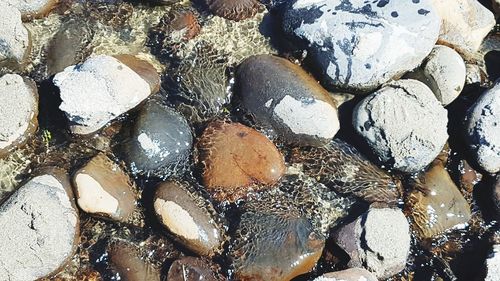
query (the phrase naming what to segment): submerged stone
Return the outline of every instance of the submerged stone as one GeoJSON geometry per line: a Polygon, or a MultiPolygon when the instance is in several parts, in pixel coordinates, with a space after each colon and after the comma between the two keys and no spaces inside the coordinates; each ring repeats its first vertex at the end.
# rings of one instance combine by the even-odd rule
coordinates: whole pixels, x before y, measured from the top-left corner
{"type": "Polygon", "coordinates": [[[230,20],[238,21],[249,18],[253,17],[257,13],[261,7],[260,1],[255,0],[204,0],[208,6],[210,11],[216,15],[223,17],[230,20]]]}
{"type": "Polygon", "coordinates": [[[108,253],[111,265],[117,272],[120,276],[120,280],[133,281],[160,281],[160,269],[148,261],[147,258],[143,257],[139,247],[131,243],[121,240],[117,240],[111,242],[108,246],[108,253]]]}
{"type": "Polygon", "coordinates": [[[225,280],[216,274],[213,269],[215,266],[208,261],[199,258],[191,257],[184,257],[173,262],[168,272],[167,280],[172,281],[187,281],[191,280],[202,281],[220,281],[225,280]]]}

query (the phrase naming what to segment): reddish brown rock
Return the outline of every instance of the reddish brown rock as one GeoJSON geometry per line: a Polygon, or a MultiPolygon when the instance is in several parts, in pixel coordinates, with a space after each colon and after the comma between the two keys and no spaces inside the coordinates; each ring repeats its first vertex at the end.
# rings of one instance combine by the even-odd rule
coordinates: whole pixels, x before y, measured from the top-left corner
{"type": "Polygon", "coordinates": [[[245,196],[248,191],[248,187],[253,186],[258,189],[254,184],[269,185],[275,185],[285,172],[285,166],[283,157],[273,143],[262,134],[255,130],[238,123],[219,121],[215,121],[208,125],[201,137],[197,147],[199,151],[199,157],[198,161],[203,164],[203,181],[204,185],[214,196],[219,201],[225,200],[234,201],[245,196]]]}
{"type": "Polygon", "coordinates": [[[249,18],[253,17],[257,13],[261,7],[261,5],[258,1],[254,0],[204,0],[208,6],[210,11],[216,15],[231,20],[238,21],[249,18]]]}
{"type": "Polygon", "coordinates": [[[134,56],[126,54],[119,55],[115,55],[114,57],[124,64],[126,65],[139,75],[143,79],[150,85],[151,93],[155,93],[159,91],[160,87],[160,77],[155,68],[149,63],[134,56]]]}
{"type": "Polygon", "coordinates": [[[168,272],[167,280],[172,281],[185,281],[189,280],[206,281],[219,281],[224,279],[214,273],[214,265],[209,262],[199,258],[191,257],[184,257],[173,262],[168,272]]]}
{"type": "Polygon", "coordinates": [[[168,27],[171,31],[171,36],[175,38],[173,40],[182,38],[183,40],[187,41],[197,36],[201,32],[201,27],[199,23],[196,15],[193,11],[185,10],[174,10],[167,14],[163,20],[168,27]]]}

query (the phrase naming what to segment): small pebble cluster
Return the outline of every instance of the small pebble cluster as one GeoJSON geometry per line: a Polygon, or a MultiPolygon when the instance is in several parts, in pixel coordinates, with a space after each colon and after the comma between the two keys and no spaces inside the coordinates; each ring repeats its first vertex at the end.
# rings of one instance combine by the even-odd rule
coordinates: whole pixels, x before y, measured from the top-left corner
{"type": "Polygon", "coordinates": [[[130,281],[191,280],[321,281],[396,280],[498,280],[500,273],[500,73],[494,73],[500,62],[500,2],[471,0],[202,0],[198,1],[154,0],[131,1],[119,0],[0,0],[0,281],[59,280],[126,280],[130,281]],[[16,179],[14,187],[4,186],[4,174],[16,179]]]}

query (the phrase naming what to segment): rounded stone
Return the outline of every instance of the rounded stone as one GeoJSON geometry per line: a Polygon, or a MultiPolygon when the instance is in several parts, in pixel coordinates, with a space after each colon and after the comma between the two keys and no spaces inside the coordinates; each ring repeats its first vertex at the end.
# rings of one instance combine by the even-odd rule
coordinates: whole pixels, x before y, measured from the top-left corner
{"type": "Polygon", "coordinates": [[[182,168],[187,165],[193,142],[192,132],[187,122],[179,113],[155,100],[149,100],[141,109],[137,118],[134,123],[131,136],[125,143],[123,152],[125,159],[132,171],[137,174],[152,175],[160,177],[165,177],[182,168]]]}
{"type": "Polygon", "coordinates": [[[22,14],[24,18],[45,16],[47,14],[58,4],[59,0],[5,0],[3,1],[17,8],[22,14]]]}
{"type": "Polygon", "coordinates": [[[237,92],[240,97],[242,105],[258,124],[268,129],[272,129],[286,142],[291,144],[320,146],[331,140],[340,128],[337,110],[335,103],[326,90],[319,85],[315,79],[298,66],[285,59],[270,55],[259,55],[247,58],[238,68],[236,75],[237,92]]]}
{"type": "Polygon", "coordinates": [[[216,213],[214,208],[209,201],[188,188],[186,184],[175,182],[164,182],[159,185],[156,191],[153,204],[156,215],[160,221],[171,233],[175,235],[182,244],[199,255],[210,256],[220,252],[225,238],[223,229],[217,222],[216,213]]]}
{"type": "Polygon", "coordinates": [[[29,137],[34,135],[38,127],[38,93],[36,85],[33,81],[23,78],[16,74],[6,74],[0,78],[0,157],[4,156],[15,148],[25,143],[29,137]]]}
{"type": "Polygon", "coordinates": [[[121,222],[125,222],[129,219],[136,209],[136,198],[133,181],[129,177],[120,167],[120,166],[110,159],[105,154],[101,153],[94,157],[74,174],[72,180],[74,190],[78,205],[85,212],[121,222]]]}
{"type": "Polygon", "coordinates": [[[199,258],[191,257],[187,256],[177,260],[172,263],[168,272],[167,280],[172,281],[184,281],[188,280],[211,281],[221,281],[224,280],[220,278],[216,274],[213,269],[215,266],[209,262],[199,258]]]}
{"type": "Polygon", "coordinates": [[[29,180],[23,185],[0,206],[0,269],[0,275],[3,280],[21,281],[28,280],[35,280],[56,273],[67,261],[71,259],[76,250],[79,232],[79,225],[78,212],[76,208],[67,173],[57,169],[52,169],[43,172],[29,180]]]}
{"type": "Polygon", "coordinates": [[[433,161],[444,146],[448,138],[447,129],[447,112],[426,85],[418,81],[409,79],[391,82],[378,91],[368,96],[357,105],[353,113],[353,125],[357,133],[361,135],[380,159],[389,164],[395,169],[404,172],[411,173],[421,170],[433,161]]]}
{"type": "Polygon", "coordinates": [[[335,88],[342,88],[359,92],[369,91],[390,80],[398,77],[418,66],[431,51],[439,35],[440,21],[437,13],[431,4],[431,0],[407,1],[385,1],[321,0],[294,0],[285,11],[283,25],[285,32],[290,36],[305,41],[318,73],[322,75],[324,83],[335,88]]]}
{"type": "Polygon", "coordinates": [[[0,45],[0,65],[7,64],[15,64],[19,65],[24,63],[30,52],[31,44],[30,36],[29,32],[23,24],[21,18],[21,14],[18,9],[4,1],[0,1],[0,8],[1,13],[0,20],[0,42],[3,42],[0,45]]]}
{"type": "Polygon", "coordinates": [[[255,130],[241,124],[222,121],[216,121],[209,124],[200,138],[197,146],[199,153],[198,161],[203,167],[203,184],[216,199],[233,201],[245,197],[250,188],[259,189],[256,185],[262,184],[268,186],[276,184],[285,171],[285,165],[283,157],[276,147],[267,137],[255,130]]]}
{"type": "Polygon", "coordinates": [[[259,1],[255,0],[204,0],[210,11],[216,15],[231,20],[238,21],[253,17],[259,10],[261,6],[259,1]]]}
{"type": "Polygon", "coordinates": [[[121,279],[119,280],[134,281],[141,281],[145,280],[152,281],[160,281],[160,269],[155,266],[142,255],[140,248],[133,244],[122,240],[116,240],[109,243],[107,250],[112,268],[118,273],[121,279]]]}
{"type": "Polygon", "coordinates": [[[314,279],[314,281],[377,281],[378,279],[370,272],[364,269],[360,268],[351,268],[349,269],[327,273],[321,276],[314,279]]]}
{"type": "Polygon", "coordinates": [[[500,171],[500,80],[490,89],[481,95],[474,105],[470,108],[466,118],[466,133],[467,141],[475,159],[481,168],[490,173],[496,173],[500,171]]]}
{"type": "Polygon", "coordinates": [[[410,230],[408,221],[402,212],[398,209],[391,209],[387,208],[381,209],[371,208],[365,213],[353,222],[339,229],[335,235],[337,244],[349,255],[351,259],[348,264],[351,267],[363,267],[373,273],[378,279],[384,279],[396,274],[401,271],[405,267],[410,248],[410,230]]]}

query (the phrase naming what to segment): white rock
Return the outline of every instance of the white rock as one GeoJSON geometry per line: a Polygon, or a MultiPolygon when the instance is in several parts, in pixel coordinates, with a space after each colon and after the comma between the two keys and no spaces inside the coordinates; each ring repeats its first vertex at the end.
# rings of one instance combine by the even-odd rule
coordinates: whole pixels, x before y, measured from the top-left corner
{"type": "Polygon", "coordinates": [[[466,122],[466,132],[470,149],[473,151],[477,162],[485,171],[492,173],[496,173],[500,171],[500,81],[498,81],[494,87],[482,94],[469,111],[466,122]]]}
{"type": "Polygon", "coordinates": [[[21,12],[23,16],[31,15],[35,15],[42,14],[49,11],[57,2],[57,0],[1,0],[15,7],[21,12]]]}
{"type": "Polygon", "coordinates": [[[17,145],[22,143],[31,135],[37,130],[38,96],[34,82],[26,81],[20,76],[16,74],[6,74],[0,78],[0,156],[1,156],[17,145]]]}
{"type": "Polygon", "coordinates": [[[398,273],[405,267],[407,258],[410,250],[410,230],[408,221],[400,209],[379,209],[371,208],[368,212],[359,217],[353,222],[341,228],[335,235],[337,244],[349,254],[351,258],[348,265],[351,267],[363,267],[374,274],[378,279],[384,279],[398,273]]]}
{"type": "Polygon", "coordinates": [[[365,91],[375,89],[380,85],[417,67],[430,52],[438,37],[440,25],[439,18],[429,0],[411,1],[384,1],[332,0],[315,1],[307,0],[297,0],[285,13],[283,26],[286,32],[308,42],[309,48],[317,67],[322,71],[326,83],[338,87],[365,91]]]}
{"type": "Polygon", "coordinates": [[[76,247],[77,236],[79,231],[78,214],[73,202],[68,180],[51,174],[45,174],[34,178],[18,189],[0,208],[0,281],[22,281],[39,279],[55,272],[72,256],[76,247]]]}
{"type": "Polygon", "coordinates": [[[431,0],[442,20],[440,33],[438,42],[452,47],[461,53],[465,55],[477,52],[483,40],[495,25],[495,19],[493,13],[483,6],[476,0],[431,0]]]}
{"type": "Polygon", "coordinates": [[[349,268],[349,269],[338,271],[327,273],[317,278],[313,281],[377,281],[377,278],[370,272],[364,269],[360,268],[349,268]]]}
{"type": "Polygon", "coordinates": [[[10,5],[4,1],[0,1],[0,64],[5,62],[14,61],[18,63],[22,63],[28,55],[31,44],[28,31],[23,24],[21,18],[21,13],[15,7],[10,5]]]}
{"type": "Polygon", "coordinates": [[[77,134],[89,134],[94,132],[105,126],[108,122],[138,105],[152,93],[149,84],[135,72],[127,66],[112,56],[102,55],[88,59],[83,64],[69,67],[54,76],[54,84],[60,88],[62,103],[59,108],[64,111],[70,121],[72,131],[77,134]]]}
{"type": "Polygon", "coordinates": [[[487,267],[487,275],[485,279],[485,281],[498,281],[498,279],[500,275],[500,244],[495,244],[497,245],[493,245],[493,249],[488,258],[486,261],[487,267]]]}
{"type": "Polygon", "coordinates": [[[381,160],[392,164],[393,168],[403,172],[412,173],[420,170],[432,162],[442,149],[448,139],[447,128],[447,112],[426,85],[416,80],[409,79],[391,82],[378,91],[368,96],[355,107],[353,115],[353,124],[355,129],[367,142],[381,160]]]}

